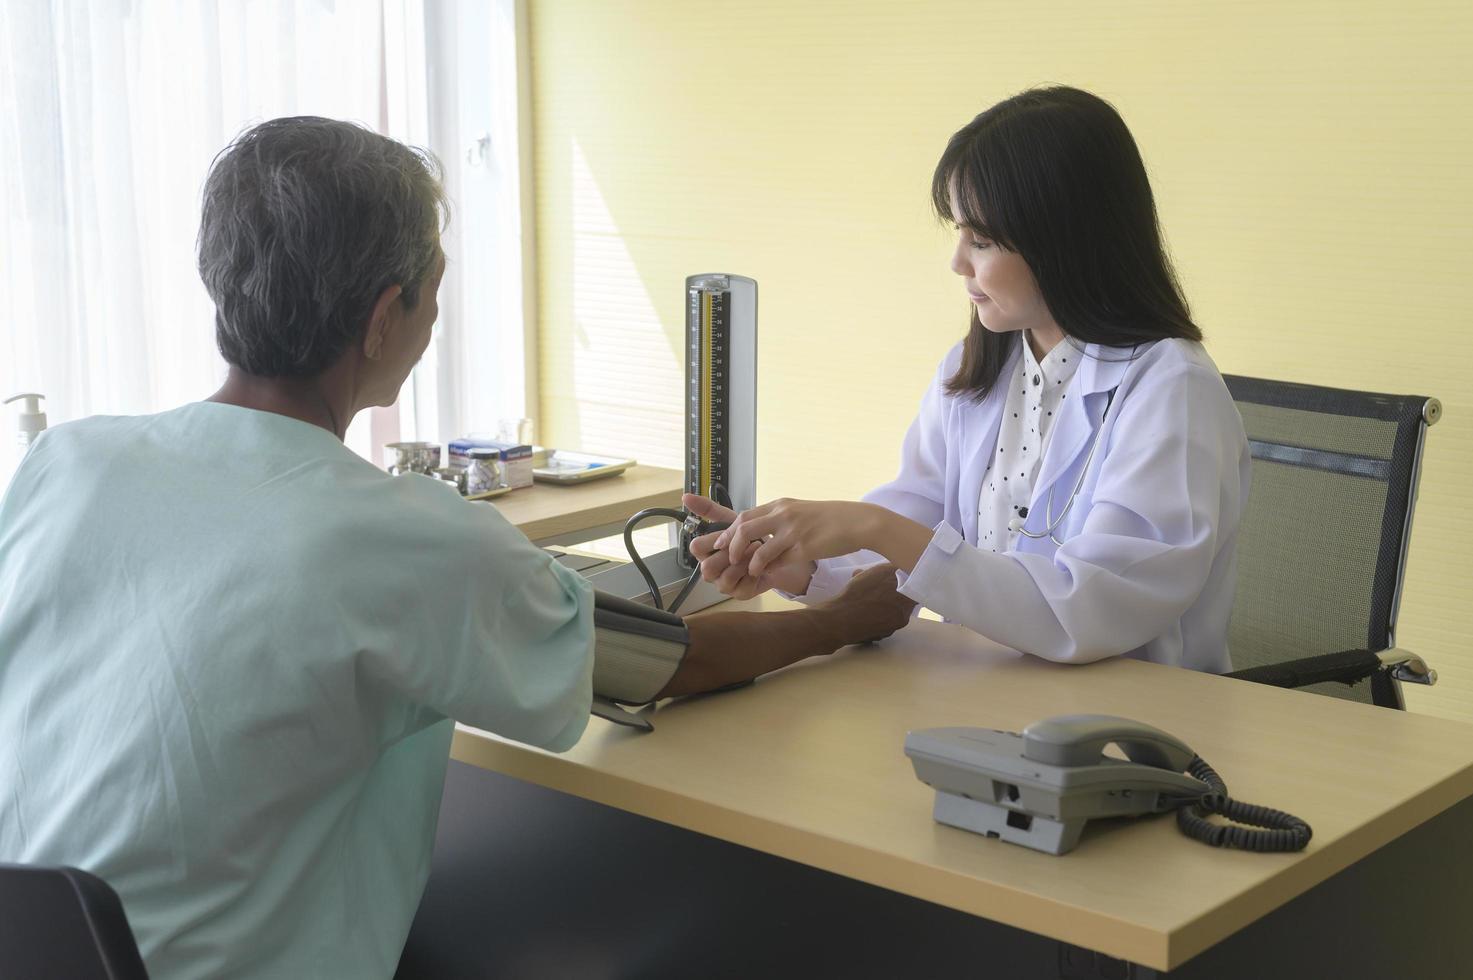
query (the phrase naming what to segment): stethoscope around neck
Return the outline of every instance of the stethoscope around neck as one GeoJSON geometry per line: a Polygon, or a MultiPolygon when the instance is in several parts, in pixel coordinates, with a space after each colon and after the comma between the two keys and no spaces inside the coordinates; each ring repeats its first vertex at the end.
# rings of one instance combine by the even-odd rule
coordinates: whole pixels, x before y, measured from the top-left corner
{"type": "Polygon", "coordinates": [[[1083,481],[1088,471],[1103,431],[1105,421],[1118,388],[1117,386],[1108,390],[1106,404],[1101,417],[1100,427],[1095,432],[1088,453],[1064,508],[1057,517],[1053,517],[1054,486],[1050,487],[1045,513],[1045,528],[1037,532],[1027,530],[1025,526],[1026,518],[1017,514],[1009,520],[1008,529],[1027,538],[1035,540],[1045,538],[1051,539],[1055,545],[1060,546],[1064,543],[1056,537],[1056,531],[1068,516],[1081,489],[1083,481]]]}

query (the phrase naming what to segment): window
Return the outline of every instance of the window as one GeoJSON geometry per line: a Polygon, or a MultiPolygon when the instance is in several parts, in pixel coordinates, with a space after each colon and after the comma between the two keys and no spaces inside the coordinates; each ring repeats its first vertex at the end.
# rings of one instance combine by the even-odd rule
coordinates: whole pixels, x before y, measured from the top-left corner
{"type": "MultiPolygon", "coordinates": [[[[0,6],[0,272],[9,310],[0,323],[0,398],[19,391],[42,391],[51,425],[89,415],[149,413],[205,397],[219,385],[225,369],[213,342],[213,308],[195,272],[194,247],[202,183],[214,155],[244,126],[275,116],[310,114],[357,120],[393,138],[430,148],[444,163],[453,216],[444,236],[449,260],[436,339],[394,408],[361,414],[349,434],[349,445],[378,462],[382,443],[397,438],[445,439],[525,414],[534,396],[526,366],[530,351],[523,307],[521,118],[518,96],[518,2],[514,0],[364,0],[360,2],[176,4],[145,0],[129,4],[46,0],[0,6]]],[[[0,448],[0,486],[19,462],[14,414],[6,412],[0,448]]]]}

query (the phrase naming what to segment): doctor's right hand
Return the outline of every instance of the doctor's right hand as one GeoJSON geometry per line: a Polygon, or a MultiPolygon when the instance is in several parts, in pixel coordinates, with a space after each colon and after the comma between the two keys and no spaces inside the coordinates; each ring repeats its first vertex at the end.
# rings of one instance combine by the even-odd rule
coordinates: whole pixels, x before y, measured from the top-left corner
{"type": "MultiPolygon", "coordinates": [[[[698,560],[703,580],[714,583],[722,593],[740,599],[751,598],[774,587],[797,596],[805,593],[816,567],[814,562],[770,567],[758,576],[750,575],[745,560],[733,563],[727,549],[717,550],[714,544],[722,532],[716,531],[693,539],[691,543],[691,554],[698,560]]],[[[687,511],[709,522],[729,525],[738,516],[736,512],[703,496],[687,493],[682,496],[682,504],[687,511]]],[[[753,542],[745,557],[749,559],[761,542],[753,542]]]]}

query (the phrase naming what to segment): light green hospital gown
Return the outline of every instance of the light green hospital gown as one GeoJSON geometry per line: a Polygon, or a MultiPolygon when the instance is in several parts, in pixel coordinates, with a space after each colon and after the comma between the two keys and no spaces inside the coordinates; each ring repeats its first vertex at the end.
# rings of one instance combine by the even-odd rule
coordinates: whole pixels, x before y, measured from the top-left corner
{"type": "Polygon", "coordinates": [[[154,978],[228,977],[391,977],[426,879],[454,719],[557,751],[572,746],[588,723],[593,599],[587,582],[553,562],[488,505],[465,502],[448,486],[421,476],[389,477],[320,428],[274,414],[202,402],[151,417],[91,419],[51,429],[32,447],[0,504],[0,862],[74,865],[97,874],[117,889],[154,978]]]}

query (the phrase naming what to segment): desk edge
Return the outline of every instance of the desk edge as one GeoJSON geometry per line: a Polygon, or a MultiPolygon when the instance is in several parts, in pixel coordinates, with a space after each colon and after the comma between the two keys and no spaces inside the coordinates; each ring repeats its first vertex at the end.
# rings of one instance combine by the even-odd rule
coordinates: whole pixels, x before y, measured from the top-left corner
{"type": "Polygon", "coordinates": [[[665,823],[950,908],[1157,969],[1168,969],[1173,934],[991,882],[980,890],[976,878],[933,867],[927,869],[931,884],[945,883],[921,895],[914,885],[915,867],[910,861],[808,830],[773,825],[757,817],[671,791],[641,784],[539,750],[487,737],[478,732],[457,728],[450,757],[455,760],[665,823]],[[689,816],[679,822],[668,818],[672,811],[689,816]],[[1045,921],[1055,923],[1048,930],[1038,928],[1045,921]]]}
{"type": "Polygon", "coordinates": [[[1453,806],[1473,795],[1473,765],[1468,765],[1428,789],[1412,804],[1392,808],[1323,848],[1316,849],[1274,881],[1277,894],[1265,896],[1256,890],[1242,893],[1205,914],[1168,932],[1165,970],[1174,969],[1266,915],[1288,903],[1453,806]]]}

